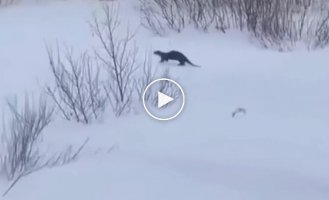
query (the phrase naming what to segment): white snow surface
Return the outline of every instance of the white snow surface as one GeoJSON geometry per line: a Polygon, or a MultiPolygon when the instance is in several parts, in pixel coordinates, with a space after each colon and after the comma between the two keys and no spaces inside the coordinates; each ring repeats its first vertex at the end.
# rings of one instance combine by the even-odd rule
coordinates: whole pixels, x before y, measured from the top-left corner
{"type": "MultiPolygon", "coordinates": [[[[251,43],[246,34],[231,30],[224,35],[217,32],[203,33],[187,27],[181,34],[171,33],[165,37],[155,36],[139,25],[138,1],[128,0],[119,0],[114,3],[120,5],[120,18],[123,24],[129,24],[133,27],[139,27],[136,38],[137,44],[141,50],[147,49],[164,51],[173,49],[180,50],[202,68],[178,67],[174,63],[160,64],[154,55],[153,64],[160,68],[171,67],[171,73],[184,89],[187,97],[186,106],[182,114],[175,120],[168,122],[159,122],[152,119],[140,108],[135,113],[119,118],[108,115],[100,122],[87,126],[65,121],[59,118],[45,130],[44,145],[51,150],[69,145],[79,145],[89,136],[90,141],[77,162],[60,167],[41,170],[22,179],[4,199],[11,200],[201,200],[329,200],[329,49],[310,52],[302,49],[285,53],[262,49],[251,43]],[[247,115],[232,119],[231,114],[238,106],[247,109],[247,115]]],[[[88,23],[92,18],[93,13],[101,12],[102,3],[95,1],[60,1],[56,2],[21,4],[0,9],[0,93],[2,104],[5,99],[14,95],[22,95],[26,92],[39,93],[44,84],[52,80],[48,64],[45,44],[58,42],[74,46],[76,52],[90,48],[95,42],[88,23]]],[[[4,191],[10,184],[4,180],[0,180],[0,192],[4,191]]]]}

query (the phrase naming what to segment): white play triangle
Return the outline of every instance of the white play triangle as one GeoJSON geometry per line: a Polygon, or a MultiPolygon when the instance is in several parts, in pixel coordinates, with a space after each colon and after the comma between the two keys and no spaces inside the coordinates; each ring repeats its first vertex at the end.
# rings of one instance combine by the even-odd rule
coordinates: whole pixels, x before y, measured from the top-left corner
{"type": "Polygon", "coordinates": [[[160,108],[166,105],[175,99],[173,99],[173,98],[161,92],[158,92],[158,108],[160,108]]]}

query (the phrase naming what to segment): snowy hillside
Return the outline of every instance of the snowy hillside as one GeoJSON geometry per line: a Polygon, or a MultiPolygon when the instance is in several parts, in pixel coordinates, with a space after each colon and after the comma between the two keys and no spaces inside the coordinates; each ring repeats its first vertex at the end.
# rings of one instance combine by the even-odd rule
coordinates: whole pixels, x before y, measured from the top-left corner
{"type": "MultiPolygon", "coordinates": [[[[117,118],[108,109],[102,119],[87,125],[65,120],[58,112],[53,122],[44,130],[41,151],[46,155],[51,155],[70,145],[77,149],[88,137],[89,141],[77,160],[62,166],[42,169],[23,178],[2,199],[9,200],[139,200],[329,200],[329,65],[329,48],[309,52],[303,48],[290,52],[281,52],[261,48],[253,43],[247,34],[232,30],[222,33],[211,31],[204,33],[189,27],[180,33],[170,32],[164,37],[157,36],[141,26],[137,0],[118,0],[104,4],[119,4],[119,18],[123,27],[129,24],[132,29],[137,29],[134,41],[139,49],[136,61],[143,62],[145,51],[163,50],[180,50],[194,63],[199,64],[201,68],[177,66],[175,62],[159,63],[159,57],[152,55],[152,65],[162,72],[169,67],[171,76],[183,87],[186,95],[186,105],[180,117],[168,122],[156,121],[148,116],[141,105],[135,105],[132,112],[117,118]],[[232,119],[232,112],[241,106],[247,113],[232,119]]],[[[75,53],[100,48],[96,36],[92,34],[90,24],[94,15],[101,16],[103,2],[80,0],[21,4],[0,8],[0,94],[2,107],[5,107],[6,99],[17,95],[21,97],[28,92],[36,96],[43,91],[45,85],[53,82],[46,48],[46,44],[73,46],[75,53]]],[[[13,183],[0,175],[0,195],[13,183]]]]}

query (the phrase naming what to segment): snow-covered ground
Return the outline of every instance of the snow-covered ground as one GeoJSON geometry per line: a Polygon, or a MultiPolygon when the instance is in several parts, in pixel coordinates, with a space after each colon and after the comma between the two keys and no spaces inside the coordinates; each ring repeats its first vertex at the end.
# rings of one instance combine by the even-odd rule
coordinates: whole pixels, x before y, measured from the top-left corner
{"type": "MultiPolygon", "coordinates": [[[[251,43],[245,34],[233,30],[225,34],[213,33],[202,33],[188,28],[180,34],[171,34],[166,37],[157,37],[140,27],[136,37],[139,48],[165,51],[175,49],[184,52],[194,63],[202,65],[202,68],[178,67],[174,64],[158,64],[158,57],[154,57],[153,64],[160,68],[171,67],[171,74],[183,87],[187,97],[186,106],[181,116],[171,122],[159,122],[152,119],[141,109],[136,113],[118,119],[112,116],[106,117],[102,122],[87,126],[58,120],[45,130],[45,142],[48,147],[81,144],[86,137],[90,137],[90,142],[78,161],[62,167],[42,170],[26,177],[20,181],[4,199],[9,200],[74,200],[163,200],[265,200],[329,200],[329,86],[328,49],[310,52],[305,50],[283,53],[261,49],[251,43]],[[247,109],[246,116],[233,119],[230,114],[239,106],[247,109]]],[[[62,42],[73,46],[78,51],[91,47],[95,40],[91,34],[89,24],[93,13],[101,11],[101,3],[93,1],[61,1],[56,2],[25,4],[0,9],[0,93],[1,101],[15,94],[22,95],[26,91],[38,92],[51,78],[45,47],[45,43],[62,42]]],[[[133,0],[118,0],[120,4],[120,16],[123,23],[129,22],[130,26],[139,27],[138,2],[133,0]]],[[[9,186],[4,180],[0,180],[0,193],[9,186]]]]}

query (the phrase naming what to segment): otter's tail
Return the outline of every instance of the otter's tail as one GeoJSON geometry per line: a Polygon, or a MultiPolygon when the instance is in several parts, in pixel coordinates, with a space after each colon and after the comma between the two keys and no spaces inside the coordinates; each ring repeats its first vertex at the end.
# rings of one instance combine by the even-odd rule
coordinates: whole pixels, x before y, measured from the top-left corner
{"type": "Polygon", "coordinates": [[[191,61],[187,60],[187,64],[188,62],[191,66],[196,67],[201,67],[201,66],[193,64],[191,61]]]}

